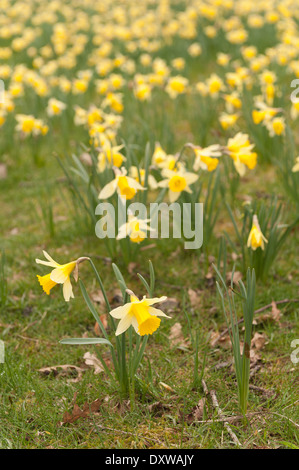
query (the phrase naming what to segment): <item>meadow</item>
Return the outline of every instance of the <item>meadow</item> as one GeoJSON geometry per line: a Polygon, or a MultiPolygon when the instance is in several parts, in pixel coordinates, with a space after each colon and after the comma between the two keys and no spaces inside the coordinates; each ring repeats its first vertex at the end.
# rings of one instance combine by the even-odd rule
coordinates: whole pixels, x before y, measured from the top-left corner
{"type": "Polygon", "coordinates": [[[109,0],[26,0],[0,0],[0,292],[0,448],[7,449],[216,449],[299,449],[298,377],[299,347],[298,225],[299,221],[299,95],[299,8],[297,0],[257,2],[246,0],[109,0]],[[163,214],[171,204],[183,215],[189,207],[190,231],[203,233],[203,245],[188,250],[184,221],[169,216],[169,237],[159,237],[163,214]],[[163,204],[156,237],[152,237],[150,216],[134,212],[133,202],[148,209],[152,203],[163,204]],[[112,220],[113,237],[101,237],[111,220],[111,213],[99,224],[106,203],[124,223],[112,220]],[[203,224],[197,225],[196,204],[203,203],[203,224]]]}

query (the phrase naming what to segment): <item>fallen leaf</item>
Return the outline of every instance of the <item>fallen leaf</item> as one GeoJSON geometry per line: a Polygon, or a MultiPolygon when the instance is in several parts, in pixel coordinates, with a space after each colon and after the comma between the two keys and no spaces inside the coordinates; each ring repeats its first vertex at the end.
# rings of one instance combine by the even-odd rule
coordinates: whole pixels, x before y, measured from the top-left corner
{"type": "Polygon", "coordinates": [[[189,414],[184,417],[185,422],[187,422],[187,424],[192,424],[193,422],[200,421],[203,419],[205,404],[205,398],[201,398],[198,403],[192,410],[189,414]]]}
{"type": "MultiPolygon", "coordinates": [[[[239,271],[235,271],[233,277],[233,283],[236,284],[243,278],[242,273],[239,271]]],[[[226,273],[226,278],[227,282],[231,282],[232,272],[232,271],[226,273]]]]}
{"type": "Polygon", "coordinates": [[[280,323],[281,311],[278,309],[275,301],[272,301],[272,306],[271,315],[274,321],[280,323]]]}
{"type": "Polygon", "coordinates": [[[81,381],[83,369],[77,366],[66,364],[64,365],[59,365],[47,367],[45,367],[37,370],[42,374],[47,376],[52,373],[55,378],[57,375],[66,376],[72,374],[73,374],[74,369],[77,373],[77,377],[73,379],[69,379],[68,381],[74,383],[81,381]]]}
{"type": "Polygon", "coordinates": [[[157,308],[161,308],[164,312],[169,312],[169,313],[174,311],[179,308],[179,303],[176,299],[172,297],[168,297],[164,302],[160,303],[157,304],[157,308]]]}
{"type": "Polygon", "coordinates": [[[170,344],[172,347],[176,346],[184,349],[188,348],[190,344],[189,342],[185,340],[182,330],[182,325],[178,322],[171,327],[169,336],[170,344]]]}
{"type": "Polygon", "coordinates": [[[91,299],[96,303],[98,303],[104,305],[105,303],[104,297],[102,292],[103,291],[99,290],[96,292],[91,294],[91,299]]]}
{"type": "Polygon", "coordinates": [[[91,354],[90,352],[86,352],[83,357],[86,365],[88,365],[94,367],[95,371],[94,372],[95,375],[100,373],[104,370],[100,360],[98,358],[95,354],[91,354]]]}
{"type": "Polygon", "coordinates": [[[261,350],[264,346],[266,342],[266,336],[264,333],[260,334],[261,333],[256,332],[253,337],[251,341],[251,348],[255,348],[257,350],[261,350]]]}
{"type": "Polygon", "coordinates": [[[222,345],[221,346],[226,349],[231,348],[231,342],[230,337],[228,333],[226,335],[222,335],[218,332],[212,331],[210,335],[210,344],[213,348],[216,344],[222,345]]]}
{"type": "Polygon", "coordinates": [[[123,300],[122,293],[120,289],[115,289],[113,292],[112,296],[110,296],[109,301],[110,305],[112,305],[115,307],[119,306],[123,304],[123,300]]]}
{"type": "Polygon", "coordinates": [[[157,414],[162,415],[163,411],[166,410],[170,409],[170,405],[164,404],[159,401],[153,403],[149,405],[148,404],[148,409],[150,413],[153,413],[157,415],[157,414]]]}
{"type": "Polygon", "coordinates": [[[188,288],[188,292],[190,303],[192,308],[198,308],[201,304],[201,297],[202,291],[196,290],[194,290],[190,288],[189,290],[188,288]]]}
{"type": "Polygon", "coordinates": [[[1,163],[0,164],[0,180],[3,180],[7,178],[7,168],[5,164],[1,163]]]}
{"type": "Polygon", "coordinates": [[[133,262],[130,262],[128,265],[128,271],[130,274],[134,274],[135,272],[135,268],[137,267],[137,263],[133,262]]]}
{"type": "Polygon", "coordinates": [[[63,416],[63,420],[60,424],[62,425],[68,423],[72,423],[78,419],[81,418],[85,418],[90,416],[90,414],[98,412],[100,407],[101,403],[100,399],[98,399],[89,404],[86,402],[83,407],[83,409],[81,409],[75,402],[73,408],[72,413],[65,412],[63,416]]]}
{"type": "Polygon", "coordinates": [[[256,323],[258,323],[268,321],[272,321],[278,323],[278,324],[280,327],[282,326],[280,320],[281,316],[282,316],[281,312],[277,307],[277,305],[275,301],[272,301],[271,306],[272,304],[272,308],[271,313],[262,314],[256,318],[256,323]]]}

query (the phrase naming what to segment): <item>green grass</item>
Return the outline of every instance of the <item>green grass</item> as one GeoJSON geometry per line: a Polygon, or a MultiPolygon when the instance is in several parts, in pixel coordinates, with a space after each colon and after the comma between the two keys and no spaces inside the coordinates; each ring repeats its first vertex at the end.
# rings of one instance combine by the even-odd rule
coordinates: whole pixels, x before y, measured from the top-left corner
{"type": "MultiPolygon", "coordinates": [[[[65,337],[93,336],[94,321],[81,296],[78,285],[74,287],[75,299],[68,304],[64,302],[60,288],[55,288],[49,297],[41,290],[35,274],[43,272],[35,263],[35,257],[41,257],[41,249],[47,249],[55,259],[62,262],[84,255],[93,257],[111,299],[117,287],[110,263],[103,260],[106,255],[104,243],[90,233],[72,217],[73,211],[68,209],[69,194],[59,168],[54,159],[43,169],[30,166],[30,179],[19,172],[19,164],[12,163],[9,169],[9,177],[1,184],[1,247],[6,254],[5,275],[8,286],[8,298],[1,310],[0,332],[6,348],[5,364],[0,364],[1,413],[0,447],[20,448],[229,448],[234,446],[222,423],[194,424],[188,425],[184,419],[204,395],[202,388],[192,389],[194,354],[192,347],[185,351],[171,345],[169,339],[171,325],[177,322],[182,323],[185,340],[190,339],[182,304],[184,297],[193,330],[199,332],[199,374],[202,370],[205,345],[210,331],[222,331],[225,327],[223,315],[216,295],[215,282],[206,280],[207,265],[198,254],[163,244],[163,259],[158,248],[141,252],[132,274],[117,260],[129,287],[139,295],[144,294],[142,286],[135,273],[147,274],[147,259],[151,259],[155,267],[157,280],[155,294],[175,297],[179,303],[170,320],[165,320],[158,331],[150,339],[139,375],[141,379],[136,402],[128,406],[120,402],[117,385],[103,373],[95,376],[91,368],[86,368],[79,382],[70,382],[74,375],[43,376],[37,371],[41,368],[69,363],[81,367],[84,363],[83,356],[86,351],[96,352],[99,347],[83,347],[60,345],[59,340],[65,337]],[[72,410],[72,400],[76,392],[79,407],[100,398],[101,404],[99,413],[61,426],[64,412],[72,410]],[[187,292],[188,288],[199,289],[201,293],[198,307],[191,309],[187,292]],[[47,220],[42,215],[42,200],[46,208],[51,205],[53,213],[52,233],[47,220]],[[158,401],[163,405],[155,411],[149,406],[158,401]],[[158,382],[169,384],[173,391],[162,388],[158,382]],[[43,183],[47,171],[47,189],[43,183]],[[148,359],[152,365],[149,373],[148,359]]],[[[250,389],[249,412],[258,412],[250,417],[246,426],[241,422],[230,425],[245,448],[299,447],[298,428],[291,421],[298,421],[298,367],[290,362],[291,341],[298,336],[298,302],[281,305],[282,325],[269,322],[256,325],[253,330],[266,334],[267,342],[261,353],[260,367],[249,383],[267,390],[273,389],[274,395],[267,395],[250,389]]],[[[298,231],[294,231],[275,263],[265,284],[257,284],[257,308],[284,298],[298,298],[298,261],[294,257],[298,244],[298,231]]],[[[230,360],[232,356],[231,350],[218,345],[207,348],[204,378],[210,390],[215,390],[221,408],[226,416],[239,415],[235,374],[229,366],[217,370],[216,365],[230,360]]],[[[263,179],[268,169],[258,168],[255,181],[245,181],[242,186],[242,194],[253,194],[260,181],[265,181],[264,192],[270,192],[274,184],[263,179]]],[[[89,267],[83,265],[80,273],[90,294],[98,290],[89,267]]],[[[208,398],[206,413],[208,419],[218,418],[208,398]]],[[[219,227],[226,223],[229,231],[228,217],[223,208],[219,222],[219,227]]],[[[209,253],[217,255],[218,243],[215,239],[209,253]]],[[[295,213],[290,205],[291,215],[295,213]]]]}

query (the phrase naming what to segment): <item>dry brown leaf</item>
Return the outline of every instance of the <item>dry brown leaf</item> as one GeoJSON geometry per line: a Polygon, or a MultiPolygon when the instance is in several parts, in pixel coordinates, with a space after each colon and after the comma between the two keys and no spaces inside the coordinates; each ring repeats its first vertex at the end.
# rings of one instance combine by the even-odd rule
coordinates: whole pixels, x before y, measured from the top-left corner
{"type": "Polygon", "coordinates": [[[182,325],[178,322],[171,327],[169,336],[170,344],[172,347],[176,346],[182,348],[188,348],[190,343],[188,343],[190,342],[185,340],[182,330],[182,325]]]}
{"type": "Polygon", "coordinates": [[[0,164],[0,180],[3,180],[7,178],[7,168],[5,164],[1,163],[0,164]]]}
{"type": "Polygon", "coordinates": [[[274,321],[280,323],[281,311],[278,309],[275,301],[272,301],[272,306],[271,315],[274,321]]]}
{"type": "Polygon", "coordinates": [[[123,304],[123,300],[122,293],[120,289],[114,289],[113,293],[112,294],[109,299],[109,300],[110,305],[114,305],[112,306],[115,307],[119,306],[123,304]]]}
{"type": "Polygon", "coordinates": [[[164,410],[166,410],[170,409],[170,405],[164,404],[159,401],[153,403],[149,405],[148,404],[148,409],[150,413],[152,413],[162,415],[164,410]]]}
{"type": "Polygon", "coordinates": [[[174,311],[179,308],[179,303],[176,298],[170,297],[168,297],[164,302],[160,303],[157,304],[157,308],[161,308],[164,312],[169,312],[169,313],[174,311]]]}
{"type": "MultiPolygon", "coordinates": [[[[235,271],[233,277],[233,283],[236,284],[242,279],[242,273],[239,271],[235,271]]],[[[232,271],[226,273],[226,278],[227,282],[229,282],[231,281],[232,271]]]]}
{"type": "Polygon", "coordinates": [[[103,291],[99,290],[98,291],[94,293],[90,296],[92,300],[93,301],[100,304],[104,305],[105,303],[104,297],[102,292],[103,291]]]}
{"type": "Polygon", "coordinates": [[[260,334],[261,333],[256,332],[253,337],[251,341],[251,348],[255,348],[257,350],[261,350],[264,346],[266,342],[266,336],[264,333],[260,334]]]}
{"type": "Polygon", "coordinates": [[[134,274],[135,272],[135,268],[137,267],[137,263],[133,262],[130,262],[128,265],[128,271],[130,274],[134,274]]]}
{"type": "Polygon", "coordinates": [[[86,365],[88,365],[94,367],[95,371],[94,372],[95,375],[100,373],[104,370],[100,360],[99,360],[95,354],[91,354],[90,352],[86,352],[83,357],[86,365]]]}
{"type": "Polygon", "coordinates": [[[192,308],[198,308],[201,304],[201,297],[202,291],[196,290],[194,290],[190,288],[189,290],[188,288],[188,292],[190,303],[192,308]]]}
{"type": "Polygon", "coordinates": [[[198,403],[192,410],[188,415],[186,415],[184,419],[187,424],[192,424],[193,422],[200,421],[203,419],[205,403],[205,398],[201,398],[198,403]]]}
{"type": "Polygon", "coordinates": [[[228,349],[232,347],[230,337],[228,333],[226,335],[220,336],[222,335],[218,332],[212,331],[210,337],[210,345],[213,347],[217,344],[221,345],[223,348],[228,349]]]}
{"type": "Polygon", "coordinates": [[[78,419],[81,418],[85,418],[90,416],[90,414],[98,412],[100,407],[101,403],[100,399],[98,399],[91,403],[92,404],[85,403],[82,410],[75,402],[73,408],[72,413],[65,412],[63,416],[63,420],[60,424],[62,425],[68,423],[72,423],[78,419]]]}
{"type": "Polygon", "coordinates": [[[256,322],[258,323],[268,321],[273,321],[277,323],[281,328],[281,324],[280,319],[282,315],[280,310],[277,307],[277,305],[275,301],[272,301],[271,306],[272,304],[272,308],[271,313],[269,313],[263,314],[257,317],[256,322]]]}
{"type": "MultiPolygon", "coordinates": [[[[100,314],[100,319],[102,323],[105,330],[107,331],[108,329],[108,325],[107,316],[106,314],[102,314],[101,316],[100,314]]],[[[101,328],[98,323],[97,321],[94,326],[94,331],[97,336],[102,336],[102,332],[101,328]]]]}
{"type": "Polygon", "coordinates": [[[64,365],[59,365],[47,367],[45,367],[37,370],[42,374],[47,376],[52,373],[53,373],[54,377],[58,375],[65,376],[72,374],[74,370],[78,373],[77,377],[73,379],[69,379],[68,381],[74,383],[81,381],[83,369],[77,366],[66,364],[64,365]]]}

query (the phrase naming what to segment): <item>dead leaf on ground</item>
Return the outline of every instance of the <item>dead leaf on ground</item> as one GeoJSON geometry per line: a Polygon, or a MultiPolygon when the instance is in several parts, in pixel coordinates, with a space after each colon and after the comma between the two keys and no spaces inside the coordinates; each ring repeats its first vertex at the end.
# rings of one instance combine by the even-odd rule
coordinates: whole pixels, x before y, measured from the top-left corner
{"type": "Polygon", "coordinates": [[[168,297],[165,301],[157,304],[157,308],[160,308],[164,311],[162,312],[166,312],[170,313],[178,309],[180,304],[179,303],[177,299],[173,297],[168,297]]]}
{"type": "MultiPolygon", "coordinates": [[[[108,323],[107,316],[106,314],[102,314],[101,316],[100,314],[100,319],[102,323],[105,330],[107,331],[108,329],[108,323]]],[[[98,322],[96,322],[94,326],[94,331],[97,336],[102,336],[103,334],[100,326],[98,322]]]]}
{"type": "Polygon", "coordinates": [[[261,350],[264,346],[266,343],[266,336],[264,333],[260,334],[261,333],[256,332],[253,337],[251,341],[251,348],[255,348],[257,350],[261,350]]]}
{"type": "Polygon", "coordinates": [[[92,293],[90,297],[91,297],[92,301],[95,301],[93,302],[97,303],[104,305],[105,304],[105,300],[103,294],[101,290],[99,290],[94,293],[92,293]]]}
{"type": "Polygon", "coordinates": [[[228,332],[227,334],[222,336],[219,332],[212,331],[210,335],[210,344],[213,348],[216,344],[218,344],[224,348],[227,349],[231,348],[232,344],[231,343],[230,337],[228,332]]]}
{"type": "Polygon", "coordinates": [[[188,292],[190,303],[192,308],[196,309],[196,308],[200,307],[201,303],[201,299],[202,291],[198,290],[194,290],[190,288],[189,290],[188,288],[188,292]]]}
{"type": "Polygon", "coordinates": [[[101,403],[100,399],[98,399],[89,404],[89,403],[86,402],[83,407],[83,409],[81,409],[75,402],[73,408],[73,409],[71,413],[65,412],[63,416],[63,421],[59,424],[62,425],[68,423],[72,423],[78,419],[81,418],[85,418],[89,417],[92,413],[97,413],[99,410],[101,403]]]}
{"type": "Polygon", "coordinates": [[[169,410],[171,407],[170,405],[161,403],[162,402],[158,401],[148,405],[148,409],[150,413],[159,414],[157,415],[162,415],[165,410],[169,410]]]}
{"type": "Polygon", "coordinates": [[[112,294],[109,298],[109,302],[111,306],[115,307],[119,306],[123,304],[123,300],[122,293],[120,289],[114,289],[113,293],[112,294]]]}
{"type": "Polygon", "coordinates": [[[66,364],[64,365],[58,365],[54,366],[46,367],[39,369],[38,370],[41,374],[47,376],[51,374],[51,373],[56,377],[57,375],[64,376],[72,375],[75,370],[77,373],[77,377],[73,379],[69,379],[68,381],[74,383],[78,382],[81,380],[84,369],[81,368],[77,366],[66,364]]]}
{"type": "Polygon", "coordinates": [[[188,424],[191,424],[197,421],[201,421],[203,419],[205,404],[205,398],[201,398],[198,403],[192,410],[189,414],[184,417],[184,421],[188,424]]]}
{"type": "Polygon", "coordinates": [[[7,178],[7,166],[5,164],[1,163],[0,164],[0,180],[3,180],[7,178]]]}
{"type": "Polygon", "coordinates": [[[130,262],[128,265],[128,271],[131,275],[134,274],[137,266],[137,263],[135,262],[130,262]]]}
{"type": "MultiPolygon", "coordinates": [[[[235,271],[233,277],[233,283],[236,284],[243,278],[242,273],[239,271],[235,271]]],[[[226,278],[227,282],[231,282],[232,272],[232,271],[226,273],[226,278]]]]}
{"type": "Polygon", "coordinates": [[[86,352],[83,357],[86,365],[91,366],[95,369],[94,372],[95,376],[96,375],[100,373],[104,370],[101,362],[95,354],[91,354],[90,352],[86,352]]]}
{"type": "Polygon", "coordinates": [[[187,348],[189,347],[190,343],[189,341],[185,340],[182,330],[182,325],[178,322],[171,327],[169,336],[170,344],[172,347],[176,346],[182,348],[182,349],[187,348]]]}
{"type": "Polygon", "coordinates": [[[271,313],[262,314],[256,318],[256,322],[272,321],[278,323],[278,324],[280,327],[282,326],[280,320],[280,319],[282,315],[281,311],[277,308],[277,305],[275,301],[272,301],[272,308],[271,313]]]}

